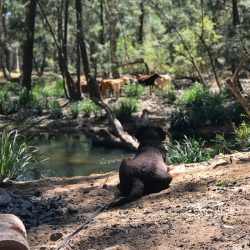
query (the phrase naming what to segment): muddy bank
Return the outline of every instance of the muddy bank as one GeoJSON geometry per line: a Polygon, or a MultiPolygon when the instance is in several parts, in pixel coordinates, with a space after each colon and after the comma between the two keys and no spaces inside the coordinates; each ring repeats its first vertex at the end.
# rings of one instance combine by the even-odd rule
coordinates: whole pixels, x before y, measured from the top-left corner
{"type": "MultiPolygon", "coordinates": [[[[84,228],[70,243],[71,249],[104,249],[109,246],[113,249],[250,249],[250,172],[249,167],[250,153],[229,155],[231,156],[220,156],[213,160],[199,164],[182,165],[173,170],[174,179],[170,188],[160,193],[150,195],[132,203],[113,210],[103,212],[89,225],[84,228]]],[[[1,212],[11,212],[17,214],[24,222],[28,230],[29,241],[32,249],[55,249],[63,238],[80,226],[92,213],[112,199],[118,179],[117,171],[105,174],[65,179],[59,178],[51,178],[37,181],[16,183],[3,189],[9,196],[8,202],[1,205],[1,212]]]]}

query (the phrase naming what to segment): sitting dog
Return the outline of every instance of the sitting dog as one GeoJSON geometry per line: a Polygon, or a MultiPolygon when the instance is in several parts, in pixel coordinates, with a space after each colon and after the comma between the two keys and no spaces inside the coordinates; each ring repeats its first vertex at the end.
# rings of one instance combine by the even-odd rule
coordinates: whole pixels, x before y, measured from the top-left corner
{"type": "Polygon", "coordinates": [[[119,175],[120,183],[116,186],[119,190],[120,194],[119,193],[120,198],[112,203],[109,207],[113,207],[125,204],[133,201],[140,198],[144,195],[156,193],[168,188],[172,180],[172,177],[169,173],[169,168],[165,165],[166,155],[166,151],[162,143],[165,139],[166,133],[161,127],[157,126],[146,126],[142,125],[138,130],[135,136],[139,142],[139,146],[135,155],[134,159],[124,159],[121,164],[119,170],[119,175]]]}

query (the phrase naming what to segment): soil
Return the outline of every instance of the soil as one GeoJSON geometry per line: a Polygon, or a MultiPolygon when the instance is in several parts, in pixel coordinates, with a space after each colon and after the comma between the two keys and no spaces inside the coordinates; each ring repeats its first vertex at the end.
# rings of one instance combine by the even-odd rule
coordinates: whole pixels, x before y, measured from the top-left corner
{"type": "MultiPolygon", "coordinates": [[[[88,225],[83,228],[71,241],[67,249],[131,249],[246,249],[250,249],[250,153],[238,153],[233,155],[221,156],[207,162],[177,166],[171,171],[174,178],[170,188],[162,192],[146,196],[134,202],[115,209],[102,212],[88,225]]],[[[26,225],[31,249],[50,250],[55,249],[66,236],[75,230],[98,209],[112,200],[118,181],[118,172],[111,172],[105,174],[71,178],[67,179],[53,178],[29,182],[19,182],[4,189],[10,193],[20,194],[24,197],[30,197],[36,200],[36,204],[45,200],[60,200],[57,206],[53,205],[59,212],[48,215],[53,206],[48,206],[48,210],[37,215],[42,223],[35,223],[35,219],[26,225]],[[65,206],[59,206],[63,202],[65,206]]]]}

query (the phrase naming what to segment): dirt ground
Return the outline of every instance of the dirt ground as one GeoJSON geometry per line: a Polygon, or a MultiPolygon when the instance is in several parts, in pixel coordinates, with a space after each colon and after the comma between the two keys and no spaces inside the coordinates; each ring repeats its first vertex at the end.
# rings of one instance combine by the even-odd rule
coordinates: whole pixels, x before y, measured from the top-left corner
{"type": "MultiPolygon", "coordinates": [[[[159,193],[150,195],[127,205],[101,213],[94,220],[75,236],[66,249],[122,249],[219,249],[250,249],[250,153],[238,154],[227,156],[222,156],[204,163],[177,166],[172,172],[174,178],[170,188],[159,193]]],[[[32,250],[38,250],[55,249],[65,237],[76,229],[99,208],[112,200],[118,178],[117,171],[105,174],[99,175],[92,175],[88,177],[78,177],[67,179],[53,178],[29,182],[18,183],[6,189],[10,192],[15,190],[29,197],[39,192],[39,199],[45,199],[59,197],[66,203],[60,212],[49,217],[40,225],[29,227],[27,231],[30,244],[32,250]]],[[[46,215],[40,214],[41,219],[46,215]]]]}

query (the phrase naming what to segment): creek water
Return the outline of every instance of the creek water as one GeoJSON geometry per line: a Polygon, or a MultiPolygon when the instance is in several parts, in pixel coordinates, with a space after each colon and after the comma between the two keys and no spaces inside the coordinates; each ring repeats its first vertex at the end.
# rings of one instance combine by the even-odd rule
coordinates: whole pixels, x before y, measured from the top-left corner
{"type": "Polygon", "coordinates": [[[47,177],[62,177],[85,176],[95,173],[105,173],[114,170],[118,170],[121,162],[124,157],[132,156],[132,154],[121,149],[113,148],[106,148],[94,146],[92,145],[92,141],[83,135],[65,135],[55,136],[43,135],[45,136],[40,136],[34,139],[34,145],[38,147],[44,158],[49,158],[44,161],[34,170],[23,179],[37,179],[42,176],[47,177]]]}

